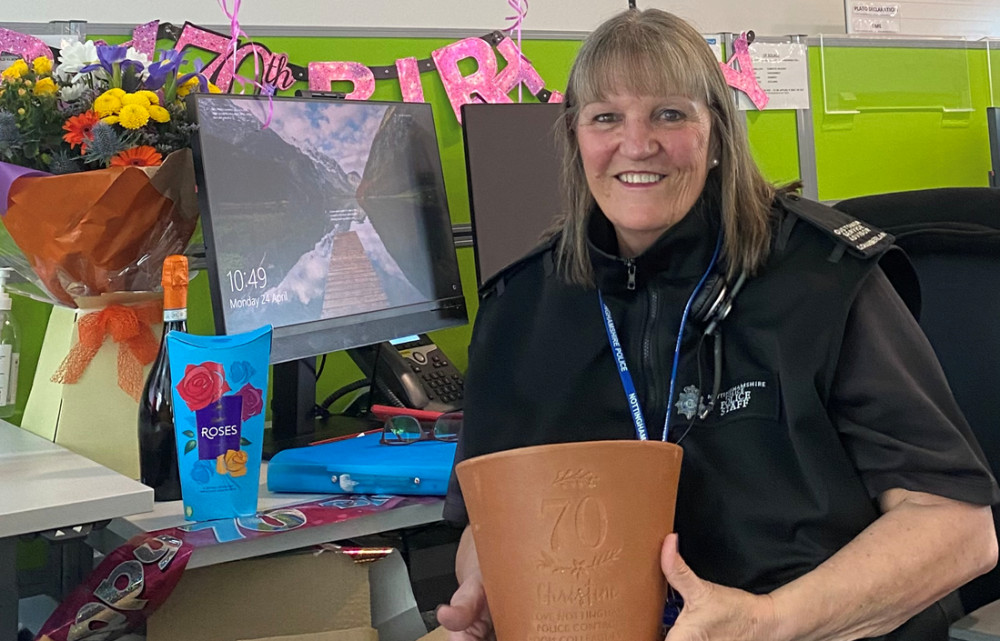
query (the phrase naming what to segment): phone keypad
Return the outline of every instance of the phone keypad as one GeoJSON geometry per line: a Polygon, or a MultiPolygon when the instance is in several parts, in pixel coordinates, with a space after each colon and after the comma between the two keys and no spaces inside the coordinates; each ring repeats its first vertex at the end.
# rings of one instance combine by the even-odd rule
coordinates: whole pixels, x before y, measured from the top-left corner
{"type": "Polygon", "coordinates": [[[422,367],[414,363],[410,364],[411,370],[422,378],[429,400],[460,406],[464,395],[464,379],[446,359],[437,354],[431,354],[429,361],[424,361],[428,364],[422,367]]]}

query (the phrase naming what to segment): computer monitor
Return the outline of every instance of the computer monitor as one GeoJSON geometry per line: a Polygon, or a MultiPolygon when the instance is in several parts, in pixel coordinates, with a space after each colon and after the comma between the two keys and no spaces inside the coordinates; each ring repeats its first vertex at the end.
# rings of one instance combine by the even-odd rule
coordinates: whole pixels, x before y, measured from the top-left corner
{"type": "Polygon", "coordinates": [[[558,103],[519,103],[497,104],[472,103],[462,106],[462,116],[473,239],[478,283],[480,287],[495,274],[528,252],[537,245],[542,234],[552,223],[563,207],[560,185],[561,156],[555,145],[554,130],[562,108],[558,103]]]}
{"type": "Polygon", "coordinates": [[[430,104],[222,94],[191,94],[187,104],[198,129],[192,143],[216,332],[231,335],[270,323],[274,328],[271,358],[273,364],[272,435],[275,440],[299,437],[314,430],[315,356],[468,323],[432,114],[430,104]]]}

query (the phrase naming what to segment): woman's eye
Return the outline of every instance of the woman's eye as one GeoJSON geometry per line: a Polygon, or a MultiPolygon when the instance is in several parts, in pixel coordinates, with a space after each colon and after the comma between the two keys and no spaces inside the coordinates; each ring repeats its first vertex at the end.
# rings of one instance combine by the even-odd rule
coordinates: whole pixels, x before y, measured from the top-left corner
{"type": "Polygon", "coordinates": [[[674,109],[662,109],[657,114],[657,119],[664,121],[673,122],[682,120],[684,117],[683,113],[674,109]]]}

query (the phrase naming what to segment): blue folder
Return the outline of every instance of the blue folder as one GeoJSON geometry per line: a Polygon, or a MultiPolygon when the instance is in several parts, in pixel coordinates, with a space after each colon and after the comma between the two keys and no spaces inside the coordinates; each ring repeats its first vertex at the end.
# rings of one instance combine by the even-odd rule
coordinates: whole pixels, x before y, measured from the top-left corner
{"type": "Polygon", "coordinates": [[[420,495],[445,495],[456,451],[456,443],[429,440],[403,445],[380,445],[380,432],[323,444],[282,450],[270,459],[267,472],[267,488],[273,492],[420,495]]]}

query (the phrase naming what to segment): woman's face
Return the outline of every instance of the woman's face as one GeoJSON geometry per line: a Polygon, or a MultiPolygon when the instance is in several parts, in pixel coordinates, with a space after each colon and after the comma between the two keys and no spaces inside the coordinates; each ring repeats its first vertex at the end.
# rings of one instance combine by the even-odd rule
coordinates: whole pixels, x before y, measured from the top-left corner
{"type": "Polygon", "coordinates": [[[605,100],[584,105],[580,110],[576,132],[582,161],[589,187],[598,205],[615,228],[622,257],[634,257],[646,250],[662,233],[684,217],[701,195],[710,166],[711,114],[705,101],[683,96],[650,97],[621,93],[608,96],[605,100]]]}

